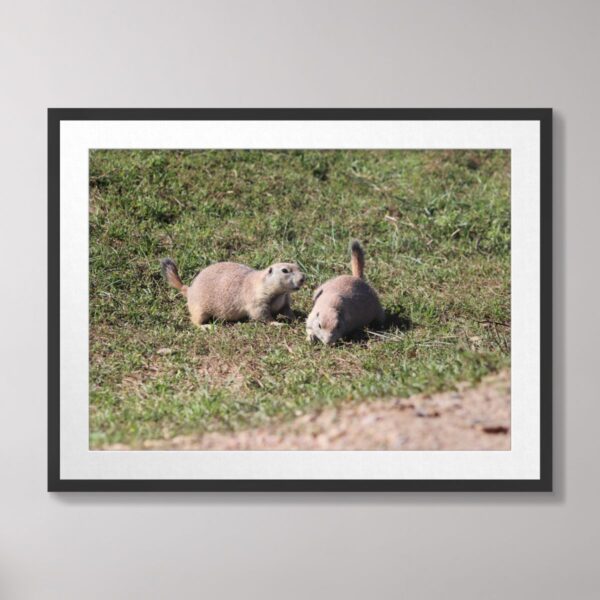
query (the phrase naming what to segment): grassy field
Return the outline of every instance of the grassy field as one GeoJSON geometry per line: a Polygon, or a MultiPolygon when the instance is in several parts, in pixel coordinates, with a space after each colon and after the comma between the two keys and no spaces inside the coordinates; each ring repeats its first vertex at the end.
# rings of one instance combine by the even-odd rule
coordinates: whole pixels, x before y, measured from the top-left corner
{"type": "Polygon", "coordinates": [[[473,381],[510,364],[510,152],[502,151],[97,151],[90,154],[90,447],[118,442],[137,445],[146,440],[214,430],[232,430],[296,416],[320,407],[363,399],[448,389],[461,380],[473,381]],[[307,286],[295,295],[293,307],[299,318],[290,325],[274,327],[256,323],[216,323],[208,330],[197,329],[189,322],[185,300],[161,279],[159,260],[170,255],[177,263],[185,284],[200,269],[216,261],[233,260],[261,269],[276,261],[296,261],[308,276],[307,286]],[[349,271],[348,241],[357,237],[366,247],[366,277],[378,291],[390,318],[386,330],[368,333],[331,348],[305,342],[304,318],[310,309],[311,290],[326,279],[349,271]]]}

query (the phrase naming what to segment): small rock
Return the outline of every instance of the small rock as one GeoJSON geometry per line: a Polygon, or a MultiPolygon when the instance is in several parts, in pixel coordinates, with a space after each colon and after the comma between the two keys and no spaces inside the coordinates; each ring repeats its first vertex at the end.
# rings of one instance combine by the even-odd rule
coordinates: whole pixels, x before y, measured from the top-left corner
{"type": "Polygon", "coordinates": [[[415,408],[415,413],[418,417],[427,418],[432,418],[439,417],[440,415],[439,411],[433,407],[419,406],[415,408]]]}
{"type": "Polygon", "coordinates": [[[493,425],[487,425],[482,427],[482,429],[485,433],[494,434],[507,434],[508,432],[508,427],[504,425],[495,424],[493,425]]]}

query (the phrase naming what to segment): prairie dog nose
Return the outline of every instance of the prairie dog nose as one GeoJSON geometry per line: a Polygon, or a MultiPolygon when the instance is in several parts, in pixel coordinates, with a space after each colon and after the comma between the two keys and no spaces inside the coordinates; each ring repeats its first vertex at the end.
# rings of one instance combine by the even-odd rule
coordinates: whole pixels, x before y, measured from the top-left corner
{"type": "Polygon", "coordinates": [[[303,285],[305,281],[305,275],[301,273],[298,279],[298,283],[301,285],[303,285]]]}

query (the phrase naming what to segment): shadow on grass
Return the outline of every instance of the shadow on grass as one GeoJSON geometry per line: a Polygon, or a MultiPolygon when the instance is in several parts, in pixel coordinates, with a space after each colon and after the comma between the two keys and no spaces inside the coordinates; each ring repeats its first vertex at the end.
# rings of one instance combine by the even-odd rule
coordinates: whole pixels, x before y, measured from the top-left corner
{"type": "MultiPolygon", "coordinates": [[[[233,328],[238,327],[240,324],[255,323],[259,322],[248,318],[247,316],[234,321],[228,321],[217,318],[210,318],[202,325],[213,325],[222,328],[233,328]]],[[[303,311],[293,310],[294,315],[293,319],[288,319],[281,315],[277,315],[274,320],[283,324],[293,325],[306,320],[308,313],[303,311]]],[[[185,323],[184,326],[189,326],[189,323],[185,323]]]]}
{"type": "Polygon", "coordinates": [[[380,331],[389,331],[395,329],[399,331],[404,332],[408,331],[414,328],[415,324],[413,323],[411,319],[404,314],[396,312],[392,313],[386,311],[386,315],[385,324],[380,329],[380,331]]]}
{"type": "MultiPolygon", "coordinates": [[[[414,328],[415,324],[404,314],[397,312],[392,312],[386,311],[386,317],[384,325],[376,328],[370,327],[355,332],[347,336],[334,345],[343,345],[344,343],[359,344],[366,344],[367,342],[379,339],[380,341],[393,340],[396,336],[414,328]]],[[[219,319],[209,319],[203,326],[217,326],[220,328],[232,328],[237,327],[242,323],[248,323],[252,321],[247,318],[244,318],[237,321],[226,321],[219,319]]],[[[280,315],[275,319],[282,324],[294,325],[300,323],[304,323],[308,315],[306,311],[293,309],[294,316],[292,320],[286,319],[280,315]]],[[[189,322],[183,323],[181,329],[187,329],[189,326],[189,322]]]]}
{"type": "Polygon", "coordinates": [[[392,312],[386,311],[385,323],[381,326],[377,327],[370,327],[355,332],[343,339],[341,343],[346,343],[364,345],[370,341],[392,341],[402,334],[416,327],[412,320],[405,315],[399,312],[392,312]]]}

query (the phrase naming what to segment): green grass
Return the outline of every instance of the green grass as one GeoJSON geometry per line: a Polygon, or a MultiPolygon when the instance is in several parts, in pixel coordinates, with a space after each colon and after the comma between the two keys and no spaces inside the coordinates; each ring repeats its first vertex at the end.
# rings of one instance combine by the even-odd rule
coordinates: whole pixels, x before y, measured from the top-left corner
{"type": "Polygon", "coordinates": [[[448,389],[461,380],[473,381],[510,364],[510,152],[502,151],[97,151],[90,154],[90,442],[92,447],[118,442],[138,445],[144,440],[212,430],[231,430],[292,417],[318,408],[363,399],[448,389]],[[349,271],[348,241],[358,237],[366,247],[366,274],[392,318],[389,328],[331,347],[309,345],[305,340],[303,318],[279,328],[256,323],[215,324],[207,331],[196,329],[189,321],[184,299],[160,278],[159,259],[173,256],[186,284],[198,270],[216,261],[233,260],[261,269],[276,261],[296,261],[308,276],[307,287],[294,295],[293,309],[302,317],[310,311],[311,290],[326,279],[349,271]]]}

